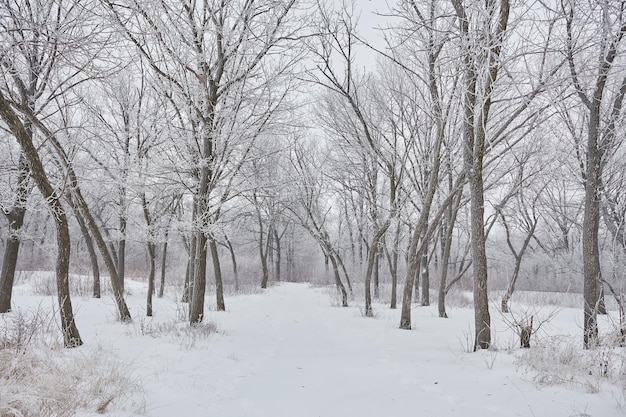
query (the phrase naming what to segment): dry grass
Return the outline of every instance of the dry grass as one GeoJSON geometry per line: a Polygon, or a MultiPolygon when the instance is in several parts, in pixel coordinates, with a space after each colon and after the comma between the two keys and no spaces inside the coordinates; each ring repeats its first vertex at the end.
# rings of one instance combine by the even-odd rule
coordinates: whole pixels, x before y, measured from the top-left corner
{"type": "Polygon", "coordinates": [[[549,385],[561,384],[583,389],[585,392],[598,393],[604,383],[619,387],[622,391],[626,389],[626,352],[621,348],[606,344],[591,350],[583,350],[578,339],[568,336],[554,336],[540,339],[532,349],[524,349],[518,357],[518,366],[525,368],[534,375],[534,380],[540,384],[549,385]]]}
{"type": "Polygon", "coordinates": [[[181,350],[190,350],[197,346],[199,342],[206,340],[218,332],[215,322],[203,322],[191,326],[188,321],[180,321],[176,320],[165,322],[157,322],[150,318],[141,318],[128,327],[129,336],[134,337],[144,337],[146,336],[154,338],[163,339],[179,345],[181,350]]]}
{"type": "MultiPolygon", "coordinates": [[[[31,417],[48,416],[69,417],[81,410],[103,413],[114,403],[129,402],[140,389],[132,380],[131,367],[115,359],[115,355],[110,354],[101,347],[85,347],[69,350],[63,348],[59,340],[53,335],[57,333],[53,319],[40,309],[26,313],[19,311],[3,315],[0,321],[0,417],[31,417]]],[[[142,410],[143,404],[122,404],[135,410],[142,410]]]]}
{"type": "MultiPolygon", "coordinates": [[[[130,398],[130,394],[134,393],[140,388],[130,379],[128,366],[111,360],[112,356],[101,351],[76,353],[62,350],[51,350],[45,349],[30,349],[24,353],[16,354],[11,350],[0,350],[0,413],[1,417],[54,416],[71,416],[81,409],[103,413],[111,403],[130,398]]],[[[142,408],[139,403],[136,408],[142,408]]]]}

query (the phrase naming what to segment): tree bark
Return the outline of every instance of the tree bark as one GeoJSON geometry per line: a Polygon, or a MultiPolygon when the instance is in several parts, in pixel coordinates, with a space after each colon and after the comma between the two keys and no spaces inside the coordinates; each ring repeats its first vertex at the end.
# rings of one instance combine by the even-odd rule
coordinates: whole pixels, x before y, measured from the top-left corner
{"type": "Polygon", "coordinates": [[[491,340],[491,326],[488,295],[488,274],[485,242],[483,165],[486,148],[486,132],[491,104],[491,95],[501,65],[499,60],[504,34],[507,28],[510,8],[509,0],[500,0],[497,12],[497,25],[493,30],[489,27],[491,18],[496,14],[495,1],[486,2],[479,19],[486,19],[482,23],[489,36],[480,33],[480,41],[472,37],[470,30],[470,18],[467,14],[466,7],[461,0],[451,0],[459,21],[459,26],[464,55],[465,86],[463,131],[465,146],[465,168],[470,190],[471,240],[474,280],[475,341],[474,350],[490,348],[491,340]],[[475,60],[481,58],[487,62],[483,73],[479,73],[475,60]],[[488,43],[475,46],[479,41],[488,43]],[[479,85],[479,80],[484,81],[485,85],[479,85]]]}
{"type": "Polygon", "coordinates": [[[380,282],[379,284],[380,276],[379,277],[380,269],[380,248],[377,248],[377,249],[374,262],[374,274],[373,278],[374,282],[374,298],[378,299],[380,295],[379,288],[380,282]]]}
{"type": "Polygon", "coordinates": [[[487,264],[484,229],[484,200],[482,176],[482,155],[479,162],[477,159],[473,165],[474,174],[472,179],[470,179],[471,219],[471,229],[472,237],[471,242],[474,279],[475,332],[475,341],[474,350],[481,349],[488,349],[491,343],[491,330],[487,282],[488,275],[487,264]]]}
{"type": "Polygon", "coordinates": [[[111,285],[118,310],[120,321],[127,322],[131,321],[131,316],[123,296],[123,292],[119,284],[119,280],[116,267],[100,231],[90,210],[82,194],[75,171],[67,154],[53,133],[38,119],[30,111],[27,115],[30,121],[34,123],[44,134],[52,145],[57,154],[58,160],[67,171],[67,175],[69,180],[69,190],[72,194],[72,203],[76,204],[100,252],[109,273],[111,281],[111,285]]]}
{"type": "MultiPolygon", "coordinates": [[[[2,268],[0,275],[0,313],[5,313],[11,311],[12,291],[14,282],[19,250],[21,244],[20,233],[23,223],[26,211],[25,203],[30,192],[29,180],[30,172],[27,160],[23,152],[20,154],[18,166],[18,185],[15,200],[13,205],[5,215],[9,224],[9,235],[6,240],[2,268]]],[[[25,125],[26,134],[31,135],[31,133],[25,125]]]]}
{"type": "MultiPolygon", "coordinates": [[[[338,266],[337,261],[333,255],[329,254],[329,258],[333,268],[333,272],[335,280],[336,285],[341,294],[342,298],[342,307],[348,307],[348,302],[346,289],[341,280],[338,266]]],[[[326,249],[330,252],[330,248],[326,249]]]]}
{"type": "Polygon", "coordinates": [[[397,309],[397,283],[398,261],[398,252],[400,229],[400,223],[397,223],[395,229],[391,252],[388,249],[387,245],[385,245],[385,252],[389,269],[391,280],[391,292],[390,309],[397,309]]]}
{"type": "Polygon", "coordinates": [[[192,293],[190,309],[190,324],[194,325],[202,322],[204,314],[204,305],[206,286],[206,269],[207,247],[207,239],[203,232],[200,231],[196,233],[195,251],[195,255],[193,258],[193,276],[192,293]]]}
{"type": "Polygon", "coordinates": [[[350,278],[342,258],[337,252],[333,250],[333,255],[338,263],[340,268],[343,273],[346,280],[347,286],[348,284],[348,289],[351,295],[353,293],[353,289],[352,287],[350,278]]]}
{"type": "Polygon", "coordinates": [[[161,268],[160,285],[158,294],[158,298],[163,298],[164,294],[165,281],[166,273],[166,265],[168,242],[168,231],[165,236],[165,242],[163,243],[161,259],[161,268]]]}
{"type": "Polygon", "coordinates": [[[19,233],[22,226],[26,210],[22,207],[13,207],[6,216],[9,222],[9,237],[7,237],[3,260],[2,269],[0,277],[0,313],[6,313],[11,311],[12,292],[19,250],[21,243],[19,233]]]}
{"type": "Polygon", "coordinates": [[[200,229],[195,232],[195,251],[192,263],[194,272],[193,277],[193,287],[190,311],[190,324],[194,325],[199,323],[203,320],[206,285],[207,237],[205,229],[209,226],[210,208],[210,182],[213,176],[212,158],[213,154],[213,129],[215,105],[217,101],[217,83],[210,79],[204,113],[206,117],[203,122],[201,164],[198,188],[195,198],[194,215],[194,220],[200,229]]]}
{"type": "Polygon", "coordinates": [[[156,245],[153,240],[154,238],[152,228],[153,221],[149,210],[149,206],[145,191],[142,190],[141,195],[142,210],[148,231],[147,236],[147,249],[149,257],[149,266],[148,285],[146,307],[146,315],[151,318],[153,314],[153,295],[155,291],[155,281],[156,259],[156,245]]]}
{"type": "Polygon", "coordinates": [[[181,301],[185,303],[191,303],[193,296],[193,292],[195,272],[195,261],[194,261],[196,254],[196,238],[197,234],[193,232],[190,242],[188,250],[189,251],[186,269],[185,282],[181,301]]]}
{"type": "MultiPolygon", "coordinates": [[[[429,258],[428,260],[429,246],[427,242],[422,256],[420,269],[421,277],[421,306],[430,306],[430,297],[429,291],[430,287],[429,272],[429,258]]],[[[424,230],[428,229],[428,223],[427,223],[424,230]]]]}
{"type": "MultiPolygon", "coordinates": [[[[117,256],[116,263],[116,267],[118,278],[119,286],[122,292],[124,292],[125,286],[125,265],[126,243],[126,239],[124,238],[118,242],[117,256]]],[[[124,218],[124,224],[126,221],[124,218]]]]}
{"type": "Polygon", "coordinates": [[[275,251],[276,251],[275,274],[275,278],[277,282],[281,282],[281,237],[280,237],[276,228],[274,228],[275,251]]]}
{"type": "Polygon", "coordinates": [[[96,251],[93,244],[93,240],[83,218],[78,210],[74,210],[74,214],[84,239],[89,255],[92,272],[93,283],[92,290],[92,298],[101,298],[100,270],[96,251]]]}
{"type": "Polygon", "coordinates": [[[416,272],[419,268],[419,261],[422,254],[420,250],[419,239],[420,234],[414,231],[411,238],[408,254],[408,262],[404,289],[403,293],[402,306],[400,325],[400,329],[411,330],[411,309],[413,294],[413,290],[416,272]]]}
{"type": "Polygon", "coordinates": [[[378,254],[378,247],[380,240],[386,232],[390,224],[391,218],[389,218],[381,228],[376,233],[372,241],[368,255],[367,269],[365,279],[365,315],[368,317],[373,317],[371,286],[371,282],[375,263],[375,259],[378,254]]]}
{"type": "Polygon", "coordinates": [[[209,240],[209,244],[212,260],[214,270],[216,290],[217,311],[224,311],[226,310],[224,298],[223,281],[217,243],[212,236],[209,240]]]}
{"type": "Polygon", "coordinates": [[[147,247],[149,258],[150,266],[148,278],[148,287],[146,303],[146,314],[149,318],[153,316],[153,295],[155,291],[155,281],[156,259],[156,246],[153,242],[148,242],[147,247]]]}
{"type": "Polygon", "coordinates": [[[226,243],[230,253],[233,271],[235,288],[235,292],[239,292],[239,278],[238,273],[237,262],[235,252],[231,242],[227,236],[225,234],[225,237],[226,243]]]}
{"type": "Polygon", "coordinates": [[[438,295],[438,313],[440,318],[448,318],[445,306],[445,300],[447,293],[447,279],[449,268],[449,263],[451,251],[452,241],[456,219],[460,206],[462,196],[462,192],[458,192],[454,202],[448,209],[446,215],[442,235],[444,238],[442,258],[442,269],[440,279],[438,295]]]}
{"type": "Polygon", "coordinates": [[[186,264],[185,277],[183,288],[183,293],[181,298],[181,302],[185,303],[189,303],[191,298],[191,278],[193,274],[191,267],[191,255],[188,255],[186,264]]]}
{"type": "Polygon", "coordinates": [[[584,314],[583,325],[584,329],[583,340],[585,349],[591,349],[598,345],[599,340],[597,319],[599,298],[598,293],[598,282],[600,275],[598,236],[599,224],[599,200],[598,189],[600,170],[595,140],[592,136],[595,129],[590,129],[588,142],[587,157],[587,177],[585,183],[585,197],[583,227],[583,259],[584,281],[583,293],[584,301],[584,314]]]}

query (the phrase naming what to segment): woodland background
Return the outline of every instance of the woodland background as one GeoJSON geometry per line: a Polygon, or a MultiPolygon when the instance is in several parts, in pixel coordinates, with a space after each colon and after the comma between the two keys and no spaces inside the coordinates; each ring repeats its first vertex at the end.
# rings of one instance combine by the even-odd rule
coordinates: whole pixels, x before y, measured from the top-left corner
{"type": "Polygon", "coordinates": [[[350,292],[364,302],[364,315],[373,315],[372,298],[379,297],[392,308],[403,307],[400,328],[411,328],[411,302],[427,306],[437,298],[440,317],[446,317],[445,296],[452,290],[472,290],[475,313],[474,350],[491,345],[489,291],[497,291],[504,312],[515,289],[582,294],[584,347],[598,345],[597,315],[606,308],[621,309],[621,331],[624,336],[623,295],[625,291],[626,215],[624,146],[626,78],[626,1],[465,1],[331,2],[295,0],[119,0],[1,0],[0,5],[0,183],[2,274],[0,278],[0,313],[12,309],[12,286],[26,271],[54,269],[65,346],[83,344],[74,321],[69,288],[75,274],[91,276],[93,297],[111,290],[122,322],[133,317],[123,298],[126,277],[148,280],[146,315],[152,315],[153,298],[172,286],[189,305],[188,321],[193,325],[203,321],[206,296],[215,297],[217,309],[226,309],[223,292],[280,281],[333,283],[347,306],[350,292]]]}

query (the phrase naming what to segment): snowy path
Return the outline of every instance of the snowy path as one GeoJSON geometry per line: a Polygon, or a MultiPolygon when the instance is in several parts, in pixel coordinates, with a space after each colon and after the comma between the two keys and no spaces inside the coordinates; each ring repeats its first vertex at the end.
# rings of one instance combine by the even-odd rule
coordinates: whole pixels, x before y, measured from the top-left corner
{"type": "MultiPolygon", "coordinates": [[[[108,316],[107,321],[89,326],[78,321],[79,326],[93,330],[86,338],[112,345],[124,360],[131,360],[135,368],[135,380],[142,386],[145,409],[142,413],[111,411],[110,416],[189,417],[381,417],[408,413],[422,417],[516,417],[610,417],[623,416],[610,392],[591,394],[579,387],[539,386],[515,366],[515,353],[502,352],[463,353],[469,322],[468,310],[453,310],[454,318],[443,320],[436,317],[436,307],[414,309],[414,331],[398,330],[399,312],[378,305],[376,319],[361,318],[358,307],[342,308],[332,306],[328,291],[301,284],[284,284],[269,289],[263,294],[227,298],[227,312],[208,311],[206,320],[214,321],[222,333],[200,341],[191,349],[183,348],[176,342],[119,331],[120,326],[108,316]]],[[[155,319],[170,320],[175,308],[171,300],[158,299],[155,319]]],[[[88,318],[96,316],[92,299],[81,307],[88,318]]],[[[133,326],[137,327],[143,319],[136,318],[133,326]]],[[[142,300],[137,298],[135,312],[142,300]]]]}
{"type": "Polygon", "coordinates": [[[285,285],[271,290],[271,296],[258,299],[258,305],[249,305],[247,325],[236,334],[240,346],[254,346],[269,356],[251,375],[245,378],[237,388],[237,397],[222,403],[222,416],[285,416],[289,415],[308,416],[322,416],[383,415],[408,410],[419,405],[419,399],[410,393],[410,384],[397,384],[403,377],[395,363],[399,359],[390,348],[383,348],[384,340],[376,341],[360,329],[353,329],[345,324],[345,320],[358,327],[354,321],[354,310],[343,312],[330,308],[328,300],[317,293],[299,286],[285,285]],[[391,365],[388,360],[392,355],[396,357],[391,365]],[[394,386],[398,390],[394,393],[389,390],[394,386]]]}

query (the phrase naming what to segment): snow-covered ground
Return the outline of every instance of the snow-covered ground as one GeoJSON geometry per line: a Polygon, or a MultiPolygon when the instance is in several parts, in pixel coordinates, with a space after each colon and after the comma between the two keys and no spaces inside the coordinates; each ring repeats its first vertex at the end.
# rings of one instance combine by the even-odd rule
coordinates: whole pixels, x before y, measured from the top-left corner
{"type": "MultiPolygon", "coordinates": [[[[115,307],[112,299],[75,298],[76,321],[86,345],[63,353],[69,358],[88,358],[96,354],[121,363],[132,376],[128,392],[105,407],[104,415],[119,417],[141,416],[160,417],[293,417],[378,417],[406,414],[421,416],[531,416],[579,416],[608,417],[625,415],[622,389],[614,378],[596,376],[592,359],[589,376],[570,377],[563,374],[558,384],[551,378],[537,378],[537,371],[527,366],[533,355],[545,358],[546,350],[540,348],[542,340],[552,340],[556,336],[580,333],[580,311],[563,309],[535,336],[538,344],[529,350],[520,350],[516,338],[497,313],[493,312],[495,350],[468,353],[472,338],[473,312],[467,308],[449,308],[450,319],[438,319],[436,307],[415,307],[413,311],[414,330],[398,330],[399,311],[376,304],[376,318],[363,318],[356,299],[350,308],[338,307],[332,290],[301,284],[280,284],[259,294],[226,298],[227,312],[208,311],[203,327],[192,330],[183,322],[185,307],[172,298],[155,299],[155,318],[143,318],[144,284],[132,283],[128,302],[135,319],[132,324],[121,324],[115,321],[115,307]]],[[[52,301],[17,290],[14,303],[22,309],[52,305],[52,301]]],[[[81,417],[100,415],[94,409],[80,412],[81,417]]],[[[575,336],[567,336],[565,343],[580,344],[575,336]]],[[[577,345],[570,348],[572,355],[584,354],[577,345]]],[[[543,309],[538,315],[551,313],[543,309]]],[[[566,365],[572,358],[561,360],[566,365]]]]}

